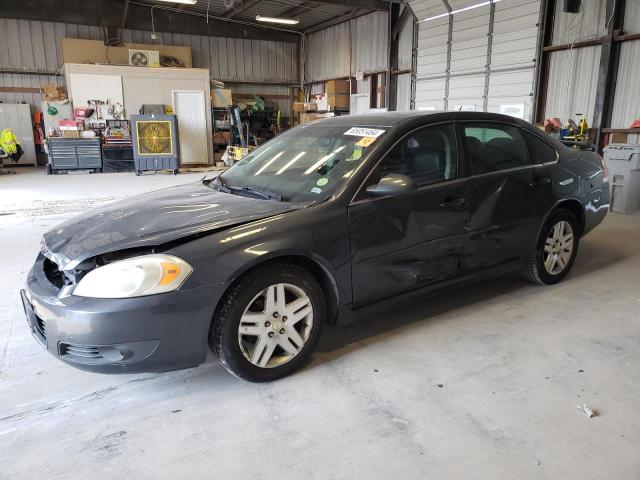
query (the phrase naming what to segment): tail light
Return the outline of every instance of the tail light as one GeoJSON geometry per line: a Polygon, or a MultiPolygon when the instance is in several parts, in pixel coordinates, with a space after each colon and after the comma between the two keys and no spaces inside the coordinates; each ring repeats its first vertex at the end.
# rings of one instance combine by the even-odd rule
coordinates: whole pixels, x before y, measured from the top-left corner
{"type": "Polygon", "coordinates": [[[608,168],[602,156],[600,155],[598,155],[599,157],[603,172],[603,182],[608,183],[608,168]]]}

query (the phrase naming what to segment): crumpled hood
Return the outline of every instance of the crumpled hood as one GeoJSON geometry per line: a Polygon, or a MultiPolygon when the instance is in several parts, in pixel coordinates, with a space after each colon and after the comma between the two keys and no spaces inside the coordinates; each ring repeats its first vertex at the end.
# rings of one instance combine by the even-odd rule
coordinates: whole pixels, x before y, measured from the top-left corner
{"type": "Polygon", "coordinates": [[[197,183],[164,189],[118,201],[76,216],[44,234],[42,247],[45,254],[50,257],[63,269],[68,269],[85,259],[104,253],[130,248],[160,245],[186,236],[208,232],[263,218],[294,209],[301,208],[301,204],[256,199],[218,192],[203,184],[197,183]]]}

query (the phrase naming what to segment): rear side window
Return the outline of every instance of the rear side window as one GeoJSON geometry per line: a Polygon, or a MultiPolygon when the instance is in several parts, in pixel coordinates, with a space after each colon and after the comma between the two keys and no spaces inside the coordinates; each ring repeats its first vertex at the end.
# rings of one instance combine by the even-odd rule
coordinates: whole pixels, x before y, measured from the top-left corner
{"type": "Polygon", "coordinates": [[[533,164],[540,164],[550,162],[555,162],[557,159],[557,150],[550,145],[533,134],[523,130],[523,134],[529,149],[530,156],[533,164]]]}
{"type": "Polygon", "coordinates": [[[526,143],[518,128],[508,125],[480,123],[464,124],[464,137],[473,176],[474,175],[515,168],[529,165],[529,158],[526,143]]]}

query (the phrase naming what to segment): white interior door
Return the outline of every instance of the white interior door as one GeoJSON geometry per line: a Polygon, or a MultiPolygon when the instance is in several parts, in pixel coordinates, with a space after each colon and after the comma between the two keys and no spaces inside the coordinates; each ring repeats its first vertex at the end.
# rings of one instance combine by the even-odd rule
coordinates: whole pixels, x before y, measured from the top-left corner
{"type": "Polygon", "coordinates": [[[208,163],[207,148],[207,130],[205,92],[196,90],[192,91],[172,90],[174,114],[177,116],[178,123],[180,150],[180,158],[181,164],[197,164],[208,163]]]}

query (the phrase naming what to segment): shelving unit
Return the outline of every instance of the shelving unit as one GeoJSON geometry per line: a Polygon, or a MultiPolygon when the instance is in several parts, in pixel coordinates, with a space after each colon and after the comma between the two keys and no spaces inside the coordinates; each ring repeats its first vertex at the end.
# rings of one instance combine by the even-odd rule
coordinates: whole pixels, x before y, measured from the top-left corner
{"type": "Polygon", "coordinates": [[[221,161],[221,158],[225,151],[227,146],[231,144],[231,134],[230,123],[231,112],[229,108],[222,108],[212,107],[211,111],[212,119],[214,161],[221,161]],[[219,122],[227,122],[228,127],[222,128],[217,127],[219,122]],[[226,132],[228,135],[228,140],[223,141],[219,141],[226,132]]]}

